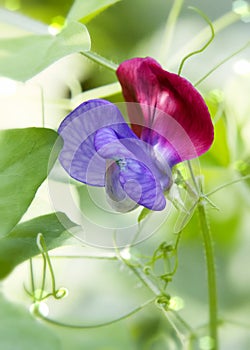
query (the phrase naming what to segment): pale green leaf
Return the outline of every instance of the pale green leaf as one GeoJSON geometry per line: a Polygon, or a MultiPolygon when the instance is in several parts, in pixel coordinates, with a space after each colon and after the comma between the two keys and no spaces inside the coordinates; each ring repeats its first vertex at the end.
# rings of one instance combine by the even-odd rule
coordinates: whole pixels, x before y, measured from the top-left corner
{"type": "Polygon", "coordinates": [[[9,77],[16,80],[25,81],[43,70],[58,60],[70,54],[90,50],[90,38],[87,29],[83,24],[76,22],[70,22],[60,33],[55,36],[49,34],[45,35],[29,35],[20,37],[0,39],[0,75],[9,77]]]}
{"type": "Polygon", "coordinates": [[[88,22],[100,13],[107,9],[110,6],[116,3],[121,0],[90,0],[86,1],[80,0],[75,0],[73,5],[70,10],[67,16],[68,20],[80,20],[84,23],[88,22]]]}
{"type": "Polygon", "coordinates": [[[25,129],[13,129],[0,131],[0,224],[0,237],[8,234],[19,221],[31,203],[37,190],[48,174],[48,166],[49,158],[52,166],[58,154],[60,146],[53,150],[52,156],[51,153],[52,149],[58,137],[57,133],[51,129],[39,128],[27,128],[25,129]]]}
{"type": "Polygon", "coordinates": [[[37,245],[37,237],[38,233],[42,233],[44,237],[47,249],[49,250],[61,246],[65,241],[71,237],[71,236],[67,230],[77,225],[69,220],[65,214],[58,212],[56,213],[50,214],[38,217],[18,225],[5,237],[0,239],[0,279],[6,277],[17,265],[33,256],[38,255],[40,252],[37,245]]]}

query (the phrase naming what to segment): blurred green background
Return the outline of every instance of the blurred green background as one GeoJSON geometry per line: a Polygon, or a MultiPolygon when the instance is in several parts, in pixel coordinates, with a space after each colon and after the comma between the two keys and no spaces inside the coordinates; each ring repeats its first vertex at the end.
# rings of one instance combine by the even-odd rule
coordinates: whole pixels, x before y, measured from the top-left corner
{"type": "MultiPolygon", "coordinates": [[[[166,22],[173,0],[123,0],[112,6],[87,23],[92,43],[92,50],[117,63],[134,56],[151,56],[159,60],[166,69],[176,72],[181,60],[185,54],[201,46],[204,41],[199,35],[205,26],[204,20],[187,7],[196,6],[216,23],[218,32],[212,44],[202,53],[186,61],[182,74],[195,83],[217,64],[250,41],[250,27],[249,2],[212,1],[184,1],[183,7],[173,32],[173,39],[168,49],[163,42],[166,22]],[[243,4],[245,8],[241,16],[231,9],[243,4]]],[[[32,349],[95,350],[141,350],[184,349],[170,323],[153,304],[125,320],[105,327],[81,330],[68,329],[45,324],[41,331],[25,311],[31,302],[22,286],[30,284],[28,263],[22,263],[1,285],[1,289],[8,302],[0,300],[1,319],[0,332],[0,348],[6,350],[32,349]],[[21,305],[19,310],[16,303],[21,305]]],[[[221,350],[248,350],[250,346],[250,213],[250,181],[245,180],[225,188],[210,197],[219,209],[208,208],[211,230],[215,243],[219,312],[221,320],[220,334],[221,350]]],[[[213,147],[200,161],[206,192],[212,191],[216,187],[250,173],[250,48],[248,47],[223,65],[197,87],[205,97],[214,120],[216,137],[213,147]]],[[[48,302],[51,318],[72,324],[97,324],[121,317],[153,296],[132,273],[118,261],[87,259],[73,259],[53,258],[53,264],[58,285],[66,287],[69,291],[68,297],[62,300],[48,302]]],[[[115,74],[75,53],[60,60],[25,83],[15,82],[1,89],[2,81],[0,77],[0,111],[2,128],[15,128],[41,125],[43,112],[46,126],[55,129],[67,112],[67,99],[81,102],[87,95],[81,93],[116,81],[115,74]]],[[[194,329],[207,323],[207,288],[203,246],[196,213],[193,217],[183,232],[180,245],[178,270],[167,290],[171,296],[177,296],[183,300],[184,306],[179,313],[194,329]]],[[[41,26],[35,26],[38,31],[48,27],[59,28],[71,6],[73,1],[41,0],[0,0],[0,34],[2,38],[22,35],[34,27],[32,22],[20,20],[19,14],[23,14],[41,22],[41,26]]],[[[152,254],[162,241],[173,242],[175,238],[174,230],[179,214],[173,209],[170,215],[157,232],[149,238],[134,247],[137,255],[152,254]]],[[[24,219],[51,212],[51,204],[45,183],[39,191],[24,219]]],[[[84,248],[76,246],[72,248],[58,248],[53,254],[85,254],[84,248]]],[[[119,92],[107,97],[112,101],[120,102],[123,98],[119,92]]],[[[41,267],[41,258],[35,260],[36,273],[39,277],[41,267]]],[[[181,333],[185,334],[186,330],[174,319],[181,333]]],[[[197,349],[209,349],[200,344],[197,349]]]]}

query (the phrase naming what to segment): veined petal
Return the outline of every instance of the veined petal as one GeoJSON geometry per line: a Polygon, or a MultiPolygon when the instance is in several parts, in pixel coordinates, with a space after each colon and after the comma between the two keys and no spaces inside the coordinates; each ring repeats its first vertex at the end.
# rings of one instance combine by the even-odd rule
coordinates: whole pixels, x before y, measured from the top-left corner
{"type": "Polygon", "coordinates": [[[117,75],[122,87],[124,97],[127,102],[135,102],[132,104],[128,103],[128,110],[133,129],[138,136],[151,144],[155,143],[156,137],[158,134],[158,147],[167,154],[173,165],[181,161],[196,157],[207,151],[213,142],[213,127],[207,107],[202,97],[196,89],[184,78],[172,73],[163,70],[159,64],[151,58],[135,58],[123,62],[118,68],[117,75]],[[148,129],[152,129],[155,133],[148,133],[148,129]]]}
{"type": "Polygon", "coordinates": [[[106,192],[109,198],[110,203],[117,211],[125,212],[133,209],[139,204],[153,210],[163,210],[166,204],[166,200],[158,181],[150,170],[144,164],[137,160],[129,158],[124,158],[124,159],[114,162],[107,168],[106,179],[106,192]]]}
{"type": "Polygon", "coordinates": [[[128,158],[123,160],[120,172],[120,182],[124,190],[128,195],[132,199],[139,204],[147,208],[154,210],[162,210],[165,208],[166,202],[162,189],[158,181],[148,167],[140,161],[133,159],[128,158]]]}
{"type": "Polygon", "coordinates": [[[107,200],[113,209],[114,208],[116,211],[121,212],[128,212],[133,210],[139,205],[135,201],[130,198],[124,190],[120,182],[120,168],[116,162],[112,161],[107,161],[106,178],[105,191],[106,189],[107,200]]]}
{"type": "Polygon", "coordinates": [[[59,157],[60,162],[69,175],[79,181],[96,186],[105,186],[106,160],[99,156],[94,145],[94,140],[96,132],[101,128],[106,126],[110,127],[124,135],[124,137],[136,137],[128,127],[124,128],[125,122],[118,108],[110,102],[103,100],[91,100],[83,103],[73,111],[64,119],[59,128],[58,131],[64,141],[64,145],[59,157]]]}
{"type": "MultiPolygon", "coordinates": [[[[154,147],[135,136],[128,138],[111,128],[103,128],[96,132],[94,143],[98,154],[105,159],[110,159],[118,161],[128,158],[132,160],[138,161],[151,171],[157,182],[157,186],[159,185],[164,192],[171,184],[172,178],[170,165],[154,147]]],[[[129,126],[125,125],[124,128],[129,126]]]]}
{"type": "MultiPolygon", "coordinates": [[[[161,182],[161,175],[159,170],[152,159],[147,146],[144,142],[136,137],[132,138],[122,138],[119,133],[110,128],[102,128],[95,134],[95,146],[98,153],[102,158],[114,161],[108,168],[106,176],[106,190],[108,195],[113,201],[117,201],[116,209],[123,210],[123,205],[118,202],[122,201],[126,208],[127,204],[132,205],[127,200],[127,196],[135,202],[150,209],[157,210],[161,210],[165,207],[166,203],[163,191],[164,189],[161,182]]],[[[164,174],[165,179],[170,182],[169,174],[164,174]]]]}

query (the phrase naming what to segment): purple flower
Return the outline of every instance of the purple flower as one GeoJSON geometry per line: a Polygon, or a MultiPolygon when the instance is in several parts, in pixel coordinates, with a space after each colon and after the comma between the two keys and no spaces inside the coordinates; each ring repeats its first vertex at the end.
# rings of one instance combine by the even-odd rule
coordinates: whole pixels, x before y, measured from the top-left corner
{"type": "Polygon", "coordinates": [[[61,124],[58,131],[64,140],[64,144],[59,159],[65,170],[75,179],[88,185],[105,187],[108,200],[116,210],[124,212],[134,209],[138,204],[153,210],[163,210],[166,204],[164,193],[172,184],[172,167],[180,162],[197,157],[207,151],[213,142],[213,127],[209,113],[205,103],[198,91],[185,79],[175,74],[164,71],[158,63],[151,58],[135,58],[124,62],[118,67],[117,75],[122,87],[124,97],[127,103],[128,114],[131,122],[132,130],[125,121],[119,109],[113,104],[107,101],[99,99],[84,102],[66,117],[61,124]]]}

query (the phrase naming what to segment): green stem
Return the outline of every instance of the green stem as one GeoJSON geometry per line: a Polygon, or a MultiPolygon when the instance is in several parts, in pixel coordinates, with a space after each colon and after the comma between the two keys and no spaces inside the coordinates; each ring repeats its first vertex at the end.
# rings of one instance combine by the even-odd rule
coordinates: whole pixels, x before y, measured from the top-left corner
{"type": "Polygon", "coordinates": [[[179,67],[178,72],[177,74],[180,75],[182,75],[181,74],[184,64],[188,58],[189,59],[192,56],[202,52],[208,47],[213,40],[215,35],[214,28],[212,23],[208,17],[202,12],[198,9],[194,7],[188,7],[198,13],[208,24],[210,28],[211,32],[211,36],[209,40],[205,43],[203,47],[190,53],[183,58],[179,67]]]}
{"type": "Polygon", "coordinates": [[[180,317],[178,313],[173,310],[167,310],[167,311],[162,307],[161,309],[178,336],[180,341],[183,346],[183,349],[185,346],[185,349],[187,345],[190,341],[190,338],[197,339],[197,336],[194,331],[192,327],[185,321],[180,317]]]}
{"type": "Polygon", "coordinates": [[[167,21],[165,31],[162,42],[162,47],[160,51],[160,55],[159,60],[163,62],[164,63],[167,59],[167,58],[172,40],[176,22],[177,20],[183,4],[183,0],[174,0],[173,5],[170,11],[167,21]]]}
{"type": "Polygon", "coordinates": [[[250,179],[250,175],[245,175],[247,176],[244,176],[240,178],[233,180],[218,187],[206,194],[206,197],[210,196],[223,189],[234,184],[250,179]]]}
{"type": "Polygon", "coordinates": [[[139,268],[134,266],[124,259],[119,255],[119,258],[126,264],[146,287],[154,294],[156,298],[156,302],[158,306],[163,312],[169,323],[171,324],[180,340],[182,344],[185,343],[187,338],[189,338],[184,334],[188,333],[190,338],[190,332],[192,336],[193,335],[194,335],[193,329],[175,312],[172,310],[166,310],[166,306],[165,305],[161,305],[161,303],[157,302],[157,299],[162,297],[160,296],[162,296],[166,297],[158,286],[152,282],[150,278],[146,275],[140,267],[139,268]],[[174,322],[177,321],[172,319],[171,315],[175,315],[178,320],[178,325],[174,322]],[[183,328],[185,328],[185,331],[183,331],[183,328]]]}
{"type": "Polygon", "coordinates": [[[76,325],[63,323],[43,316],[42,314],[38,313],[39,318],[40,318],[47,322],[57,326],[69,328],[74,329],[91,329],[98,328],[110,325],[125,319],[140,311],[147,306],[151,304],[155,301],[155,298],[153,298],[133,310],[125,315],[122,316],[116,319],[106,322],[98,324],[92,325],[76,325]]]}
{"type": "Polygon", "coordinates": [[[32,260],[32,258],[30,258],[29,261],[30,270],[31,282],[31,287],[33,300],[35,303],[35,287],[34,274],[32,260]]]}
{"type": "Polygon", "coordinates": [[[118,67],[119,66],[114,63],[103,57],[94,52],[90,51],[85,51],[87,52],[81,52],[82,55],[86,57],[104,67],[114,72],[117,70],[118,67]]]}
{"type": "Polygon", "coordinates": [[[57,290],[56,289],[56,284],[55,277],[52,265],[48,252],[44,237],[40,232],[37,237],[37,245],[39,249],[43,256],[44,262],[43,275],[43,279],[42,286],[44,287],[45,280],[46,266],[46,262],[47,262],[49,270],[51,277],[52,293],[55,298],[58,299],[57,295],[56,294],[57,290]]]}
{"type": "Polygon", "coordinates": [[[42,255],[43,261],[43,269],[42,280],[41,289],[40,296],[39,300],[42,300],[45,287],[46,271],[46,265],[47,267],[46,261],[46,257],[44,253],[40,254],[42,255]]]}
{"type": "Polygon", "coordinates": [[[217,330],[218,326],[217,303],[217,288],[216,281],[215,264],[215,260],[213,246],[213,241],[212,236],[210,231],[205,207],[206,203],[204,196],[196,179],[193,171],[192,166],[190,161],[188,161],[189,170],[196,189],[198,189],[199,196],[199,200],[197,206],[202,235],[203,239],[206,259],[207,274],[208,282],[209,312],[209,330],[211,341],[211,350],[218,350],[218,337],[217,330]]]}
{"type": "Polygon", "coordinates": [[[220,62],[208,72],[193,85],[196,87],[201,83],[209,76],[220,67],[225,63],[244,50],[250,45],[250,42],[247,42],[244,46],[239,49],[231,54],[231,55],[227,57],[220,62]]]}
{"type": "Polygon", "coordinates": [[[81,103],[90,99],[101,98],[106,98],[113,95],[117,94],[121,92],[121,86],[119,82],[115,82],[115,83],[108,84],[82,92],[82,93],[76,96],[70,101],[73,109],[79,105],[81,103]]]}
{"type": "MultiPolygon", "coordinates": [[[[103,260],[112,260],[117,261],[118,259],[116,255],[50,255],[50,259],[86,259],[103,260]]],[[[39,259],[39,256],[38,257],[39,259]]]]}
{"type": "Polygon", "coordinates": [[[207,217],[205,209],[205,203],[201,200],[198,204],[197,208],[198,208],[199,219],[202,233],[205,251],[207,268],[208,286],[209,308],[209,329],[212,345],[210,350],[218,350],[218,344],[217,323],[218,319],[217,312],[217,289],[216,282],[215,263],[213,245],[212,241],[212,237],[209,229],[207,217]]]}
{"type": "MultiPolygon", "coordinates": [[[[200,46],[205,42],[206,42],[208,37],[209,37],[211,31],[210,26],[207,26],[207,27],[200,31],[198,35],[196,36],[184,46],[169,60],[168,65],[168,69],[169,69],[176,65],[180,58],[184,56],[187,52],[191,51],[195,48],[200,46]]],[[[212,23],[215,33],[216,34],[233,24],[241,19],[241,16],[234,13],[234,12],[231,11],[214,21],[212,23]]]]}

